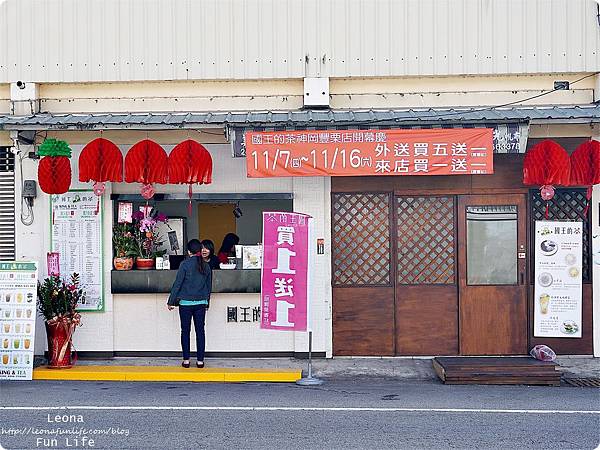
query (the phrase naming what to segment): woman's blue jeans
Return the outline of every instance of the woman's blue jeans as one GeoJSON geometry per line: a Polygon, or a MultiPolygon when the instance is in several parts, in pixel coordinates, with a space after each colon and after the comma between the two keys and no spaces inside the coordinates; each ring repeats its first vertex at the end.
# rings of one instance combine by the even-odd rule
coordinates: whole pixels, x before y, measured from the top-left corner
{"type": "Polygon", "coordinates": [[[191,323],[193,318],[196,336],[197,356],[198,361],[204,361],[205,345],[205,323],[206,305],[196,305],[192,306],[179,306],[179,311],[181,326],[181,343],[183,354],[183,360],[190,360],[190,343],[191,323]]]}

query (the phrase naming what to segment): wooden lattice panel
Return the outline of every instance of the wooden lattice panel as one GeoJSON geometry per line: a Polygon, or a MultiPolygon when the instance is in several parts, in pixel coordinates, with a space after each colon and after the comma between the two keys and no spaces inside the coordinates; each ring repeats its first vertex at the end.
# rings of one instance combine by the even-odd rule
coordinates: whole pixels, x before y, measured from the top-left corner
{"type": "Polygon", "coordinates": [[[399,284],[417,285],[430,284],[455,284],[455,206],[453,197],[396,197],[398,231],[397,236],[397,278],[399,284]]]}
{"type": "MultiPolygon", "coordinates": [[[[549,212],[548,219],[545,218],[546,202],[542,200],[539,190],[531,190],[531,212],[530,217],[532,221],[532,229],[536,229],[534,221],[539,220],[560,220],[564,221],[571,220],[583,220],[583,245],[582,278],[583,282],[591,282],[590,226],[591,207],[589,208],[587,218],[584,214],[586,204],[586,193],[585,189],[556,189],[554,198],[549,203],[549,212]]],[[[531,256],[531,267],[534,268],[534,250],[532,247],[531,256]]]]}
{"type": "Polygon", "coordinates": [[[390,195],[383,193],[358,193],[354,194],[332,194],[332,236],[333,284],[337,286],[387,286],[391,284],[390,269],[390,195]]]}

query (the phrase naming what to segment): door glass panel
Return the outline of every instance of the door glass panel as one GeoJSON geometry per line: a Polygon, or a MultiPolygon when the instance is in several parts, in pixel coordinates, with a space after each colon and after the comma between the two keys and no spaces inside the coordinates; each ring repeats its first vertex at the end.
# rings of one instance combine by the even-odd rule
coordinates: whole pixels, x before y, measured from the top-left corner
{"type": "Polygon", "coordinates": [[[467,285],[508,285],[517,284],[517,205],[487,205],[483,206],[466,206],[467,232],[467,285]]]}

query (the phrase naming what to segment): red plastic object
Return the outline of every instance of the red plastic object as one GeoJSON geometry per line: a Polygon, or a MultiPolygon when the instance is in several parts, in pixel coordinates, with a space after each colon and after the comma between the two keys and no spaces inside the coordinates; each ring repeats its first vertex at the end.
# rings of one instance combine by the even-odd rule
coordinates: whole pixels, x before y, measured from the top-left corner
{"type": "Polygon", "coordinates": [[[48,359],[50,368],[68,368],[72,367],[72,361],[71,356],[72,344],[71,340],[75,325],[66,319],[50,322],[52,323],[46,322],[46,327],[48,343],[48,359]]]}

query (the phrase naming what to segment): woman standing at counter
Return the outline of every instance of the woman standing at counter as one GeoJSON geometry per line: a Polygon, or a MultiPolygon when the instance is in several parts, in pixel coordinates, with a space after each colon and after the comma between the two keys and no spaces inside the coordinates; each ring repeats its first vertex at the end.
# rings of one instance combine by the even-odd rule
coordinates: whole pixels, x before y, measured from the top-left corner
{"type": "Polygon", "coordinates": [[[232,256],[236,256],[234,251],[235,245],[239,245],[240,238],[236,234],[232,233],[227,233],[224,238],[221,246],[219,250],[218,257],[220,263],[227,264],[228,262],[228,257],[232,256]]]}
{"type": "Polygon", "coordinates": [[[183,355],[182,367],[190,368],[190,345],[191,323],[193,318],[196,336],[197,356],[197,368],[204,368],[205,338],[205,314],[209,306],[210,296],[212,288],[212,275],[210,266],[204,259],[201,254],[203,246],[199,240],[193,238],[187,245],[189,257],[181,263],[167,303],[168,309],[171,310],[178,305],[181,325],[181,343],[183,355]]]}
{"type": "Polygon", "coordinates": [[[201,254],[205,262],[207,262],[212,270],[219,269],[219,260],[215,254],[215,250],[214,243],[210,240],[206,239],[201,242],[202,247],[201,254]]]}

